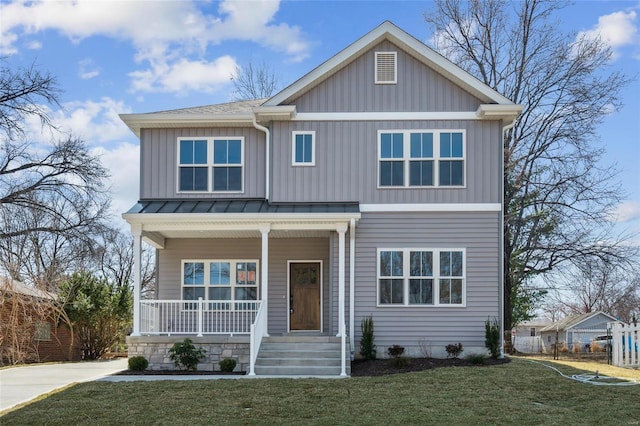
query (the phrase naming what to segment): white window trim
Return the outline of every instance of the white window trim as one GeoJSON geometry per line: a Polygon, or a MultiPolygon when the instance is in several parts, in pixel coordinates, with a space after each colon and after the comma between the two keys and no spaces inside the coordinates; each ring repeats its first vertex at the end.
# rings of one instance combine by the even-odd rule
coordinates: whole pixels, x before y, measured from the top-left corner
{"type": "Polygon", "coordinates": [[[204,288],[204,301],[214,300],[208,298],[210,288],[230,288],[231,292],[231,299],[218,301],[232,303],[232,309],[236,302],[252,302],[244,300],[235,300],[235,289],[245,287],[256,287],[256,302],[260,300],[260,267],[259,260],[255,259],[181,259],[180,282],[181,282],[180,299],[181,301],[192,302],[183,298],[185,288],[204,288]],[[214,285],[210,285],[210,263],[226,262],[230,264],[230,282],[228,286],[214,285]],[[255,286],[251,285],[237,285],[235,272],[237,263],[256,263],[256,282],[255,286]],[[186,263],[204,263],[204,282],[202,286],[198,285],[185,285],[184,280],[184,269],[186,263]]]}
{"type": "Polygon", "coordinates": [[[397,52],[395,51],[382,51],[378,52],[375,52],[375,57],[374,74],[375,84],[380,85],[397,84],[398,75],[397,52]],[[378,80],[378,57],[381,55],[392,55],[394,59],[394,80],[378,80]]]}
{"type": "MultiPolygon", "coordinates": [[[[245,136],[229,136],[199,137],[178,137],[176,145],[176,194],[239,194],[244,193],[245,185],[245,136]],[[180,170],[181,166],[180,159],[180,144],[182,140],[190,141],[203,140],[207,141],[207,165],[196,165],[193,167],[207,167],[207,191],[180,190],[180,170]],[[230,167],[241,167],[242,182],[240,190],[224,191],[213,191],[213,169],[216,167],[230,167]],[[240,164],[222,165],[214,165],[214,140],[240,140],[241,144],[241,160],[240,164]]],[[[183,165],[187,167],[190,165],[183,165]]]]}
{"type": "Polygon", "coordinates": [[[467,165],[467,138],[465,129],[422,129],[398,130],[386,129],[377,131],[377,189],[448,189],[463,189],[467,187],[468,178],[467,165]],[[433,155],[434,185],[426,186],[413,186],[409,185],[409,177],[411,156],[410,153],[410,135],[413,133],[429,133],[433,134],[433,155]],[[463,156],[460,158],[454,158],[453,160],[463,161],[463,185],[440,185],[439,178],[439,162],[442,160],[447,161],[450,159],[440,157],[440,133],[462,133],[463,143],[463,156]],[[404,164],[403,170],[404,174],[403,186],[384,186],[380,184],[380,165],[381,161],[400,161],[400,159],[383,159],[381,156],[381,135],[389,133],[399,133],[403,134],[403,156],[402,160],[404,164]]]}
{"type": "Polygon", "coordinates": [[[466,307],[466,295],[467,279],[466,268],[467,260],[466,249],[457,247],[451,248],[424,248],[420,247],[410,248],[405,247],[401,248],[378,248],[376,252],[376,306],[382,308],[425,308],[429,309],[436,308],[462,308],[466,307]],[[417,252],[415,251],[429,252],[433,252],[433,291],[432,289],[433,304],[409,304],[409,289],[410,269],[410,252],[417,252]],[[386,251],[398,251],[403,253],[403,276],[394,279],[403,279],[403,304],[384,304],[380,303],[380,280],[389,278],[380,276],[380,253],[386,251]],[[440,269],[439,260],[441,252],[462,252],[462,276],[453,279],[462,279],[462,300],[460,304],[439,304],[439,280],[451,278],[447,276],[440,276],[440,269]]]}
{"type": "Polygon", "coordinates": [[[293,131],[292,134],[291,152],[292,154],[292,166],[298,166],[302,167],[307,166],[315,166],[316,136],[314,131],[293,131]],[[311,143],[312,147],[311,158],[311,162],[296,162],[296,135],[311,135],[311,143]]]}

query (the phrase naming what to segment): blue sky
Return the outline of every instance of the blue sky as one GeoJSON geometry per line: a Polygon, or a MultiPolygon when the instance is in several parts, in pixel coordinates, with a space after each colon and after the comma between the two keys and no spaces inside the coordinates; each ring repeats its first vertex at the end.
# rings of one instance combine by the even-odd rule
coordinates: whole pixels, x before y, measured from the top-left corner
{"type": "MultiPolygon", "coordinates": [[[[299,1],[293,2],[221,1],[67,1],[0,1],[0,53],[11,66],[29,66],[33,63],[57,76],[63,89],[62,108],[50,111],[59,127],[85,139],[112,172],[113,209],[118,215],[136,203],[138,194],[138,140],[118,118],[119,113],[146,112],[225,102],[230,100],[232,93],[230,76],[237,65],[263,61],[279,74],[283,85],[291,83],[384,21],[389,20],[426,43],[432,36],[423,16],[433,5],[428,1],[299,1]]],[[[599,133],[607,152],[602,159],[603,164],[618,163],[620,179],[629,198],[612,214],[620,228],[640,233],[640,30],[640,0],[627,1],[578,1],[557,15],[564,30],[599,35],[609,42],[616,56],[611,67],[638,78],[623,92],[624,108],[607,117],[599,133]]],[[[39,122],[28,123],[32,140],[47,140],[51,135],[41,135],[39,122]]]]}

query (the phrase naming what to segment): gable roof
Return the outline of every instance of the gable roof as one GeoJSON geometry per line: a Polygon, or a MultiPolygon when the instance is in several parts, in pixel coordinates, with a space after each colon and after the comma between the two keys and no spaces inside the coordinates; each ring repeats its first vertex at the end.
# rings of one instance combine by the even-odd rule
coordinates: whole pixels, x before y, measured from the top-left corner
{"type": "Polygon", "coordinates": [[[587,320],[596,316],[600,315],[604,315],[612,321],[616,321],[616,318],[612,316],[601,311],[595,311],[581,314],[573,315],[568,316],[560,320],[541,329],[541,332],[553,331],[560,330],[567,330],[574,327],[587,320]]]}
{"type": "Polygon", "coordinates": [[[404,50],[431,68],[467,91],[485,103],[504,105],[515,105],[514,103],[453,63],[417,39],[389,21],[386,21],[347,47],[265,102],[264,106],[276,106],[296,98],[311,89],[337,72],[370,48],[384,40],[388,40],[404,50]]]}

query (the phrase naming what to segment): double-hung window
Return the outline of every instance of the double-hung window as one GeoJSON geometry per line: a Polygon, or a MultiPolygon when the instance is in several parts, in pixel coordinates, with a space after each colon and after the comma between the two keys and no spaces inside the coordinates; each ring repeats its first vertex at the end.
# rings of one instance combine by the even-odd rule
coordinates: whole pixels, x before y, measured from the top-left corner
{"type": "Polygon", "coordinates": [[[211,137],[213,138],[178,138],[178,192],[243,192],[244,142],[243,138],[211,137]]]}
{"type": "Polygon", "coordinates": [[[315,131],[297,131],[292,133],[292,165],[297,166],[311,166],[315,165],[315,131]]]}
{"type": "Polygon", "coordinates": [[[464,306],[465,294],[465,249],[378,249],[378,306],[464,306]]]}
{"type": "Polygon", "coordinates": [[[378,131],[379,188],[445,187],[461,187],[465,185],[465,130],[452,131],[434,130],[404,130],[400,131],[378,131]]]}
{"type": "Polygon", "coordinates": [[[221,309],[231,305],[224,301],[253,301],[258,300],[258,260],[183,260],[182,265],[182,294],[183,300],[195,300],[201,299],[218,302],[208,304],[211,309],[221,309]]]}

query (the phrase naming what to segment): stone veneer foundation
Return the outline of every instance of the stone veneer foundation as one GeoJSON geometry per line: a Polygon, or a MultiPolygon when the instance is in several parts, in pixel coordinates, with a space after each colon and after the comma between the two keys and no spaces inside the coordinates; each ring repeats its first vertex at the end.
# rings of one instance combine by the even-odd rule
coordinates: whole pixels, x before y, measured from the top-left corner
{"type": "Polygon", "coordinates": [[[195,346],[203,348],[206,352],[205,357],[198,365],[198,371],[220,371],[219,361],[226,358],[232,358],[236,360],[237,364],[234,372],[247,372],[249,368],[250,349],[249,336],[208,336],[200,337],[179,335],[171,336],[128,336],[126,340],[128,347],[128,357],[143,356],[149,361],[148,370],[178,370],[169,356],[169,351],[175,342],[181,342],[186,338],[190,338],[195,346]]]}

